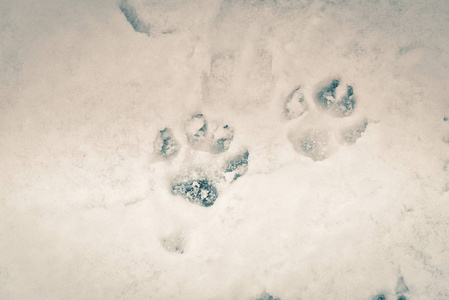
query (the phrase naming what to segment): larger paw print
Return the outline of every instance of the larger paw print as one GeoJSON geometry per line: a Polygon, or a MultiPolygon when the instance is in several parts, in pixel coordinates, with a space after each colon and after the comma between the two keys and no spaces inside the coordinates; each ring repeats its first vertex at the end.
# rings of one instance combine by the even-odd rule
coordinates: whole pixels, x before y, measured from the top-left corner
{"type": "Polygon", "coordinates": [[[180,170],[175,170],[170,179],[170,191],[172,195],[181,197],[192,203],[205,207],[212,206],[218,198],[221,190],[234,181],[245,174],[248,168],[248,164],[249,152],[245,149],[238,150],[236,154],[231,155],[227,155],[234,137],[234,129],[228,124],[222,124],[216,123],[211,126],[207,121],[203,114],[197,114],[193,115],[185,124],[184,137],[181,139],[177,139],[173,131],[169,128],[164,128],[158,132],[154,145],[154,152],[161,160],[170,161],[181,154],[181,166],[180,170]],[[183,143],[186,146],[184,152],[181,151],[183,143]]]}
{"type": "Polygon", "coordinates": [[[343,86],[340,79],[336,78],[326,82],[318,87],[318,88],[313,94],[313,101],[307,101],[301,87],[296,87],[289,95],[284,103],[284,115],[286,119],[291,120],[297,119],[301,122],[294,129],[289,132],[288,137],[294,148],[297,152],[315,161],[321,161],[326,159],[337,149],[339,145],[347,145],[355,143],[366,129],[368,122],[364,119],[355,119],[349,118],[353,113],[356,107],[356,99],[354,93],[353,87],[349,85],[343,86]]]}

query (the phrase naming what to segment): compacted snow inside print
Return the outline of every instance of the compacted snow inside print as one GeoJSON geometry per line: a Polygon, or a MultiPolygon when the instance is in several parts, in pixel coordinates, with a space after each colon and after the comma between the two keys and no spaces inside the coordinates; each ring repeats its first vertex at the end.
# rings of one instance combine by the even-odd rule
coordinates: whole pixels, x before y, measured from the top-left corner
{"type": "Polygon", "coordinates": [[[449,300],[449,2],[445,0],[125,0],[20,0],[0,2],[0,299],[70,299],[295,300],[299,299],[386,300],[449,300]]]}

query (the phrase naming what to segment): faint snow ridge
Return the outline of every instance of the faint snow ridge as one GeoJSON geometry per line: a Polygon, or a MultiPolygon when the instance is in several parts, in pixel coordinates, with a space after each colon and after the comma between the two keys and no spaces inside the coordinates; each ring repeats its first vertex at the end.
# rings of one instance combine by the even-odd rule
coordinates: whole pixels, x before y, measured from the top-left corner
{"type": "Polygon", "coordinates": [[[119,7],[122,12],[126,18],[127,21],[129,22],[136,32],[143,33],[149,36],[150,36],[150,25],[148,24],[139,17],[134,7],[126,0],[121,0],[119,4],[119,7]]]}

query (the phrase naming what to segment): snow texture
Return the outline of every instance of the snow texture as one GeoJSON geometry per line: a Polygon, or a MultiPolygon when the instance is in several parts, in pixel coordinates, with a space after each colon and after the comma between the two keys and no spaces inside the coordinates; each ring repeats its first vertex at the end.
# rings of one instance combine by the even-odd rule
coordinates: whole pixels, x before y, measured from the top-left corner
{"type": "Polygon", "coordinates": [[[216,299],[241,299],[444,300],[449,299],[449,8],[448,0],[113,0],[17,0],[0,2],[0,299],[216,299]]]}

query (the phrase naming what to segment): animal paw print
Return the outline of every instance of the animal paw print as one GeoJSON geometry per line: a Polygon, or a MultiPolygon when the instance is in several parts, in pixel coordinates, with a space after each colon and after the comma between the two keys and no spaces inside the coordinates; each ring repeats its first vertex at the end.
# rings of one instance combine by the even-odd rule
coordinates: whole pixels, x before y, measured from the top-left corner
{"type": "Polygon", "coordinates": [[[245,149],[236,150],[234,155],[227,155],[234,138],[234,129],[228,124],[209,124],[203,114],[198,113],[193,115],[186,123],[184,129],[184,139],[180,140],[176,139],[172,129],[166,128],[160,130],[154,143],[154,154],[164,161],[180,160],[181,169],[175,170],[170,177],[170,191],[172,195],[181,197],[192,203],[205,207],[212,206],[219,196],[221,190],[234,181],[245,174],[248,169],[249,152],[245,149]],[[182,143],[187,147],[182,151],[182,143]]]}
{"type": "Polygon", "coordinates": [[[357,119],[349,118],[353,113],[356,107],[356,99],[352,85],[347,85],[343,89],[340,79],[335,78],[319,86],[312,97],[314,101],[308,101],[304,94],[303,90],[300,86],[295,88],[286,99],[284,103],[284,113],[285,119],[292,120],[298,119],[300,124],[289,131],[288,137],[294,148],[297,152],[315,161],[321,161],[326,159],[337,149],[339,145],[349,145],[355,143],[361,136],[367,127],[368,123],[365,119],[357,119]]]}

